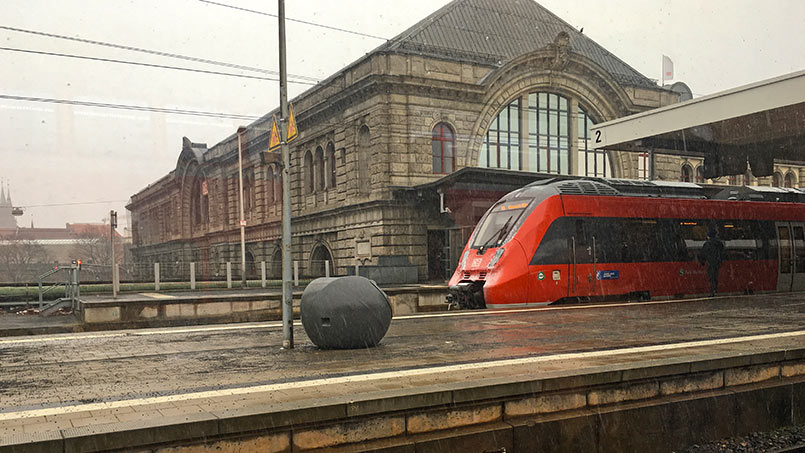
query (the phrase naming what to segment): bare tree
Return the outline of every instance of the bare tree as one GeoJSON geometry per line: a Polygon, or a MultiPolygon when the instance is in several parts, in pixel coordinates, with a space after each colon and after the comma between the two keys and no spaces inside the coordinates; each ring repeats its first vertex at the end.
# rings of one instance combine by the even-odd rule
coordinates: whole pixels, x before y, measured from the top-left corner
{"type": "Polygon", "coordinates": [[[0,237],[0,281],[17,282],[34,282],[39,274],[44,269],[43,265],[50,262],[46,249],[35,241],[30,240],[10,239],[0,237]]]}

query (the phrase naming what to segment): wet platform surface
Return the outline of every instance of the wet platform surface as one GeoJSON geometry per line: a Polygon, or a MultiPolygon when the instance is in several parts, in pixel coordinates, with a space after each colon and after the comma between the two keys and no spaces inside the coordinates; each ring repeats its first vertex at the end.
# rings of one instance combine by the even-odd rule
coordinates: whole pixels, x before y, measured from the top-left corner
{"type": "Polygon", "coordinates": [[[348,351],[320,351],[312,345],[300,325],[295,328],[296,349],[281,351],[282,331],[278,322],[4,338],[0,342],[0,436],[209,411],[232,410],[254,405],[392,389],[403,391],[470,380],[505,379],[515,376],[612,363],[622,365],[635,361],[685,355],[713,356],[739,346],[750,349],[805,346],[805,294],[787,294],[641,303],[569,306],[505,311],[457,312],[397,317],[378,348],[348,351]]]}

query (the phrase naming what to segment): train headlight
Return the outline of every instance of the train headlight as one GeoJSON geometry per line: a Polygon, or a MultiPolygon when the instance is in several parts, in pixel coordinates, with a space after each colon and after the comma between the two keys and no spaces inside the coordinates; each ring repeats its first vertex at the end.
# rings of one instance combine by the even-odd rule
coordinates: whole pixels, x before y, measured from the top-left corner
{"type": "Polygon", "coordinates": [[[504,251],[503,247],[499,248],[498,248],[496,252],[493,256],[488,265],[488,268],[493,268],[496,264],[502,255],[504,251]]]}
{"type": "Polygon", "coordinates": [[[463,270],[465,268],[466,262],[468,258],[470,252],[469,249],[465,251],[461,259],[459,268],[463,270]]]}

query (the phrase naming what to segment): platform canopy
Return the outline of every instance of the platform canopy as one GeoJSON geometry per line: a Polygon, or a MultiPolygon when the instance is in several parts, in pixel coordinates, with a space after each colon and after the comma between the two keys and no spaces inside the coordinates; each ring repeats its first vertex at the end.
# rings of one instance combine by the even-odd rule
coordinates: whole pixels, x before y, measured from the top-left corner
{"type": "Polygon", "coordinates": [[[774,160],[805,161],[805,71],[800,71],[725,91],[595,125],[591,130],[596,148],[629,151],[652,151],[656,153],[705,157],[705,177],[710,178],[745,173],[748,161],[755,176],[768,176],[773,173],[774,160]]]}

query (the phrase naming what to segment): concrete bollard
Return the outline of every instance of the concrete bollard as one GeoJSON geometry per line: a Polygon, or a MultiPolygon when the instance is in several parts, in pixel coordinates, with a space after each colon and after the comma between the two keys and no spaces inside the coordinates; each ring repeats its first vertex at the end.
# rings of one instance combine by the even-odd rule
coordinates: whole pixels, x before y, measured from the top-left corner
{"type": "Polygon", "coordinates": [[[293,261],[293,268],[294,286],[299,286],[299,270],[298,261],[293,261]]]}
{"type": "Polygon", "coordinates": [[[196,287],[195,266],[195,262],[191,262],[190,265],[190,289],[195,291],[196,287]]]}
{"type": "Polygon", "coordinates": [[[330,278],[330,272],[329,263],[331,263],[327,260],[325,260],[325,278],[330,278]]]}
{"type": "Polygon", "coordinates": [[[227,288],[230,289],[232,288],[232,269],[231,262],[227,262],[226,265],[227,288]]]}
{"type": "Polygon", "coordinates": [[[154,269],[155,287],[155,291],[159,291],[160,289],[160,265],[158,262],[154,263],[154,269]]]}
{"type": "Polygon", "coordinates": [[[261,261],[261,287],[264,288],[267,286],[266,279],[266,265],[265,261],[261,261]]]}
{"type": "Polygon", "coordinates": [[[376,346],[387,332],[392,318],[392,309],[388,296],[372,281],[363,277],[350,276],[337,278],[318,278],[309,284],[303,294],[300,307],[302,324],[308,336],[315,345],[323,349],[348,349],[367,348],[376,346]]]}

